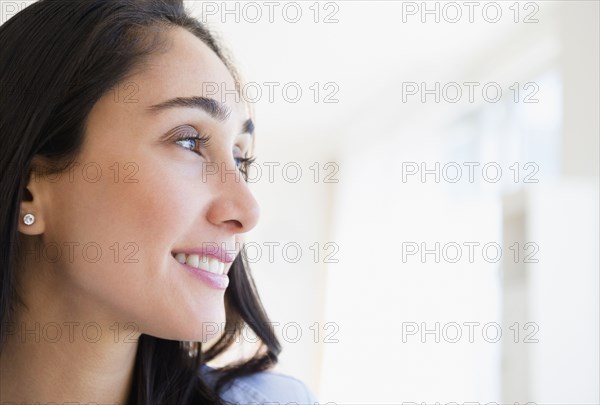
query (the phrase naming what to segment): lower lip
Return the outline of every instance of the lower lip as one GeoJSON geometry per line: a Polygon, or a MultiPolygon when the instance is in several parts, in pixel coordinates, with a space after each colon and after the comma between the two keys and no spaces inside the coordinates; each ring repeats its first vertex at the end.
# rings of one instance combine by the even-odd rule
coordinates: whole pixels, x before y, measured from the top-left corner
{"type": "Polygon", "coordinates": [[[216,289],[224,290],[228,287],[229,283],[229,277],[225,274],[222,275],[213,273],[197,268],[188,265],[175,260],[179,264],[183,267],[194,276],[204,282],[208,285],[216,289]]]}

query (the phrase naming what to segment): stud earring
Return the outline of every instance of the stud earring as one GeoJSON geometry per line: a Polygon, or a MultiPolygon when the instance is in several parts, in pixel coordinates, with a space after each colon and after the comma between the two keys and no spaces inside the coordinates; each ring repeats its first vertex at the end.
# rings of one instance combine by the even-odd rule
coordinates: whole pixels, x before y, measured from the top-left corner
{"type": "Polygon", "coordinates": [[[33,214],[27,214],[23,217],[23,221],[25,225],[29,226],[31,225],[35,222],[35,218],[33,214]]]}

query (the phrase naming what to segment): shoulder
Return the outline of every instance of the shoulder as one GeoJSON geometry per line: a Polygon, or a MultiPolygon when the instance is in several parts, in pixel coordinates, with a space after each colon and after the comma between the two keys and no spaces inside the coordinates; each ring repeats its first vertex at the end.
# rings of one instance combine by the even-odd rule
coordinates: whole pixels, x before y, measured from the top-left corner
{"type": "MultiPolygon", "coordinates": [[[[226,387],[222,390],[220,395],[222,399],[236,405],[241,405],[250,404],[255,405],[260,404],[283,405],[313,405],[318,402],[314,394],[301,380],[289,375],[272,371],[264,371],[241,377],[234,380],[230,386],[226,387]]],[[[200,376],[209,386],[213,387],[216,380],[220,375],[218,371],[205,364],[200,367],[200,376]]]]}

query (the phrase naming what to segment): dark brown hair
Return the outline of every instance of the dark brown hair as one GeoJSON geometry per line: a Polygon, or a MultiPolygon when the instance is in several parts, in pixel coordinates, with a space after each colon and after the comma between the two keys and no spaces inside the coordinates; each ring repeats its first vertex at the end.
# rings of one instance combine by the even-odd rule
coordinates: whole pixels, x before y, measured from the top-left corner
{"type": "MultiPolygon", "coordinates": [[[[140,68],[148,57],[164,49],[165,42],[162,33],[173,27],[181,27],[192,33],[210,47],[227,66],[236,80],[239,76],[212,35],[202,24],[187,13],[181,0],[40,0],[17,14],[0,27],[0,290],[0,352],[7,336],[7,325],[14,320],[15,308],[24,304],[16,286],[16,272],[19,266],[20,238],[17,228],[20,203],[24,197],[35,157],[41,157],[52,163],[55,171],[67,170],[82,145],[87,116],[98,99],[140,68]]],[[[141,334],[138,345],[133,386],[128,403],[153,405],[174,404],[223,403],[217,394],[235,378],[270,368],[277,362],[281,348],[257,293],[243,248],[229,271],[230,284],[225,294],[226,322],[224,333],[210,349],[194,358],[189,358],[178,342],[141,334]],[[219,369],[222,373],[213,390],[199,378],[199,367],[222,353],[236,341],[245,326],[251,328],[261,341],[261,349],[254,358],[219,369]]]]}

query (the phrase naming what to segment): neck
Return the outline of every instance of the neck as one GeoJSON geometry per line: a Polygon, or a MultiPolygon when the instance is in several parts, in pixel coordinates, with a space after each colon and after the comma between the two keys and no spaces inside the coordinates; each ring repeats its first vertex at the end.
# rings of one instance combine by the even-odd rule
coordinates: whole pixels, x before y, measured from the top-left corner
{"type": "Polygon", "coordinates": [[[0,403],[89,403],[126,404],[131,388],[136,352],[140,334],[122,323],[96,311],[82,310],[95,307],[80,301],[75,305],[55,291],[61,291],[59,286],[47,289],[38,284],[38,290],[29,285],[24,291],[36,291],[36,298],[26,297],[26,308],[19,308],[14,321],[6,325],[8,334],[0,353],[0,403]],[[54,291],[54,297],[48,296],[49,291],[54,291]]]}
{"type": "Polygon", "coordinates": [[[137,343],[115,343],[113,332],[110,325],[72,321],[69,325],[60,325],[59,321],[45,327],[43,322],[35,323],[21,323],[7,341],[0,356],[0,403],[12,402],[17,403],[91,403],[126,404],[131,387],[137,343]],[[96,337],[100,329],[103,336],[96,342],[96,337]]]}

